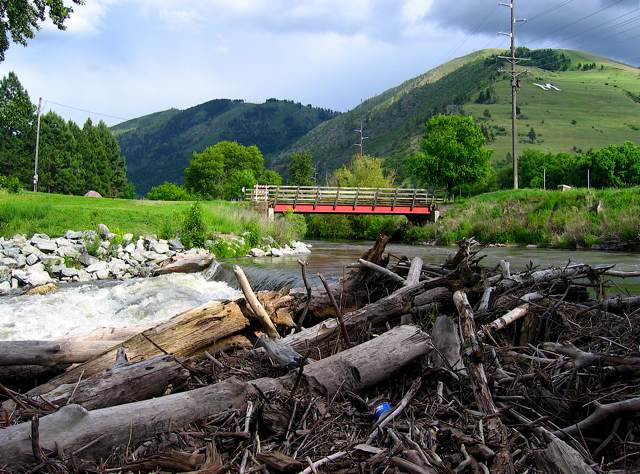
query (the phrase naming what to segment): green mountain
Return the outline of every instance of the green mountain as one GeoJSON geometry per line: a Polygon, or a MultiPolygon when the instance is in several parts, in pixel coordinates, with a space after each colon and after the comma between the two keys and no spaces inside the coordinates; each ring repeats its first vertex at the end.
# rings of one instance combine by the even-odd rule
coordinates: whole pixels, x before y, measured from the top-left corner
{"type": "MultiPolygon", "coordinates": [[[[496,56],[504,51],[482,50],[454,60],[368,100],[352,110],[322,123],[301,138],[283,153],[270,157],[267,164],[282,172],[286,172],[288,152],[307,149],[312,152],[321,178],[351,159],[355,152],[356,128],[364,121],[365,133],[369,138],[365,143],[365,153],[385,157],[388,165],[402,173],[404,160],[418,148],[427,119],[435,113],[464,113],[473,115],[489,137],[489,147],[494,149],[493,158],[497,165],[502,165],[511,148],[511,93],[509,76],[498,71],[502,64],[496,56]]],[[[640,142],[640,69],[586,53],[566,50],[521,51],[532,58],[522,69],[527,73],[520,76],[521,86],[519,94],[520,114],[518,122],[520,150],[530,148],[553,152],[586,150],[628,140],[640,142]],[[544,90],[534,83],[545,85],[551,83],[561,90],[544,90]]]]}
{"type": "Polygon", "coordinates": [[[171,109],[137,118],[112,127],[112,131],[117,138],[127,162],[128,176],[135,186],[138,194],[144,194],[153,186],[165,181],[182,182],[184,170],[194,151],[199,151],[222,140],[233,140],[245,145],[257,145],[265,155],[279,153],[321,123],[336,116],[336,112],[272,98],[261,104],[247,103],[241,100],[218,99],[184,110],[171,109]]]}

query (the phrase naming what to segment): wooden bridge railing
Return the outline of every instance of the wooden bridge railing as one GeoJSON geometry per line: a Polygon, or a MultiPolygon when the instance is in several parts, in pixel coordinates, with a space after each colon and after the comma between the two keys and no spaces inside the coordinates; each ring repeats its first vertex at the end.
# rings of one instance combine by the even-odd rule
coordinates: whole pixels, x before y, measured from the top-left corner
{"type": "Polygon", "coordinates": [[[245,199],[258,203],[266,203],[270,206],[285,205],[307,205],[338,206],[351,205],[354,209],[358,206],[382,206],[394,208],[399,207],[408,207],[412,209],[417,206],[424,206],[435,207],[446,200],[446,191],[437,189],[367,188],[356,188],[297,186],[264,186],[258,185],[253,188],[245,190],[245,199]]]}

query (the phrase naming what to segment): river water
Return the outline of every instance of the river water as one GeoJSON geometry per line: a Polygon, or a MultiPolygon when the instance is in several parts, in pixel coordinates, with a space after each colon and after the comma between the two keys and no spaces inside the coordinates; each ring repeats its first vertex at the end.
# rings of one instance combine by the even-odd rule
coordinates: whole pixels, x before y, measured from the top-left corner
{"type": "MultiPolygon", "coordinates": [[[[214,299],[228,299],[239,295],[232,269],[235,264],[242,265],[255,290],[302,286],[297,257],[268,257],[260,259],[237,259],[223,262],[210,274],[172,275],[146,279],[137,279],[121,282],[102,282],[66,286],[49,295],[8,297],[0,298],[0,339],[7,340],[34,339],[58,339],[68,335],[86,333],[98,327],[118,327],[161,320],[214,299]]],[[[488,256],[482,261],[485,266],[493,267],[502,259],[510,260],[513,271],[522,269],[531,262],[540,267],[564,265],[568,262],[600,265],[616,263],[616,270],[640,271],[640,253],[614,253],[587,251],[569,251],[510,247],[506,248],[487,248],[482,252],[488,256]]],[[[300,257],[308,263],[308,274],[312,285],[319,283],[316,274],[320,272],[335,279],[347,270],[346,266],[351,264],[371,246],[369,242],[355,243],[312,242],[312,254],[300,257]]],[[[420,256],[428,263],[441,263],[456,249],[443,247],[426,247],[402,245],[389,245],[387,250],[395,255],[420,256]]],[[[640,294],[640,278],[616,281],[612,293],[629,291],[640,294]]]]}

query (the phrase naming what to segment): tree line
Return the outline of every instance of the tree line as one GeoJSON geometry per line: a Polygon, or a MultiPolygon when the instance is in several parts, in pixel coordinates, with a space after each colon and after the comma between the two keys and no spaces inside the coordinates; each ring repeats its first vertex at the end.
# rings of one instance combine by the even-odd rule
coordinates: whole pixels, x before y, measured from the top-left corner
{"type": "MultiPolygon", "coordinates": [[[[41,115],[38,178],[38,190],[51,193],[72,194],[83,194],[90,190],[96,191],[105,196],[135,198],[133,187],[127,180],[126,164],[117,142],[104,122],[94,124],[89,118],[81,128],[74,121],[66,121],[54,112],[41,115]]],[[[34,171],[34,157],[36,137],[37,110],[15,73],[9,72],[0,82],[0,174],[17,178],[23,187],[31,189],[34,171]]]]}

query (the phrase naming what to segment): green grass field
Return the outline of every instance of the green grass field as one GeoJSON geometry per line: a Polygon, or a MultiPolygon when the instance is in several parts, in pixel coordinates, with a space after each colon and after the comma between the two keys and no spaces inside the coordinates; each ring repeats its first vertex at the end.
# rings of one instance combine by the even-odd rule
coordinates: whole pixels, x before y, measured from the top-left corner
{"type": "MultiPolygon", "coordinates": [[[[10,237],[18,233],[29,235],[36,233],[45,233],[53,237],[61,236],[68,230],[79,230],[96,229],[99,223],[106,224],[113,233],[132,233],[136,235],[155,234],[163,238],[173,238],[192,202],[171,202],[110,199],[104,198],[100,199],[52,194],[24,192],[17,194],[10,194],[0,190],[0,236],[10,237]]],[[[263,236],[271,236],[279,242],[285,242],[297,237],[289,224],[282,219],[278,219],[274,222],[268,222],[250,209],[243,203],[220,201],[200,202],[204,221],[210,234],[232,234],[239,235],[248,230],[257,231],[263,236]]]]}
{"type": "Polygon", "coordinates": [[[586,248],[612,240],[619,240],[640,245],[640,187],[624,189],[593,190],[577,189],[565,192],[536,190],[504,191],[489,193],[460,201],[447,211],[438,223],[410,229],[405,237],[408,242],[436,241],[440,244],[449,245],[463,238],[473,236],[483,243],[494,243],[526,245],[531,244],[552,248],[586,248]],[[600,200],[604,206],[602,212],[596,213],[595,208],[600,200]]]}
{"type": "MultiPolygon", "coordinates": [[[[598,148],[613,144],[620,144],[629,140],[636,142],[640,141],[640,103],[636,102],[626,92],[640,96],[640,85],[638,69],[585,53],[563,51],[572,58],[572,64],[592,62],[596,63],[596,69],[585,71],[550,72],[537,68],[524,68],[528,73],[522,77],[522,85],[518,98],[522,116],[518,121],[519,150],[533,149],[549,152],[573,152],[575,147],[585,152],[591,147],[598,148]],[[533,83],[554,83],[561,91],[543,91],[533,83]],[[527,136],[532,127],[539,136],[535,143],[531,143],[527,136]]],[[[477,118],[482,118],[485,108],[490,111],[492,118],[480,120],[487,126],[504,127],[506,134],[497,136],[495,141],[487,145],[494,150],[493,162],[500,162],[511,150],[511,93],[509,80],[502,80],[495,84],[497,104],[483,104],[469,103],[464,105],[464,110],[477,118]]]]}

